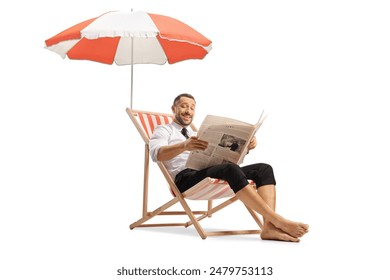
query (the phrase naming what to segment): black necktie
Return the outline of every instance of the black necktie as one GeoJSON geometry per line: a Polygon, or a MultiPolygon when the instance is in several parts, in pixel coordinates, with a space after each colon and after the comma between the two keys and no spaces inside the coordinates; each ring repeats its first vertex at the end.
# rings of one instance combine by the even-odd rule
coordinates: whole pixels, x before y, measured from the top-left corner
{"type": "Polygon", "coordinates": [[[181,131],[181,132],[186,139],[190,138],[189,137],[187,132],[188,132],[186,128],[183,128],[181,131]]]}

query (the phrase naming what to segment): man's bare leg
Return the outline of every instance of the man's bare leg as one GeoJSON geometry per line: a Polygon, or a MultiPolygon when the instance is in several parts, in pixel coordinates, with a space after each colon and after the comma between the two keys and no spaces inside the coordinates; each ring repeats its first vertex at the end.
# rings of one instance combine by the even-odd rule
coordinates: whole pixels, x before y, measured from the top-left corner
{"type": "Polygon", "coordinates": [[[276,209],[276,192],[275,185],[265,185],[263,186],[258,188],[257,191],[257,192],[261,197],[267,204],[271,209],[275,211],[276,209]]]}
{"type": "MultiPolygon", "coordinates": [[[[301,223],[291,221],[286,219],[279,215],[274,211],[276,200],[275,191],[272,195],[272,187],[267,187],[266,189],[260,190],[260,196],[256,191],[251,185],[248,185],[236,193],[238,199],[242,201],[245,205],[249,207],[263,216],[264,220],[264,226],[263,231],[266,231],[264,238],[267,236],[272,229],[274,236],[278,231],[279,238],[276,240],[293,241],[299,241],[298,237],[299,238],[308,232],[308,225],[301,223]],[[271,205],[268,205],[261,195],[265,196],[267,200],[271,205]],[[286,232],[287,236],[282,234],[286,232]],[[280,238],[283,236],[283,239],[280,238]]],[[[276,239],[275,235],[272,239],[276,239]]]]}
{"type": "MultiPolygon", "coordinates": [[[[263,219],[263,226],[260,237],[265,240],[275,240],[295,242],[299,242],[299,238],[292,236],[285,232],[280,229],[276,228],[269,220],[263,219]]],[[[260,196],[271,209],[275,212],[276,206],[276,192],[275,185],[265,185],[257,189],[257,192],[260,196]]]]}

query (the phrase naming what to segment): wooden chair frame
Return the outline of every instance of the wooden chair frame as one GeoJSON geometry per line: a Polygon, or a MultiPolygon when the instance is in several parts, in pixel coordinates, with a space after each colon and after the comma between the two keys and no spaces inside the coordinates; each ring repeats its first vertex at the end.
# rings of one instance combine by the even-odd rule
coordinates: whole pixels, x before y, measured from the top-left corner
{"type": "MultiPolygon", "coordinates": [[[[143,196],[142,211],[142,217],[130,225],[130,230],[139,227],[152,227],[175,226],[182,226],[187,227],[193,225],[202,239],[204,239],[209,236],[234,235],[241,234],[260,234],[262,226],[262,222],[257,214],[251,209],[245,206],[257,224],[260,229],[250,230],[209,231],[205,231],[199,222],[205,218],[210,217],[215,213],[238,200],[232,191],[230,195],[221,203],[213,207],[213,200],[207,199],[207,209],[200,211],[193,211],[186,200],[191,200],[191,196],[199,189],[206,184],[214,183],[215,178],[207,178],[185,192],[181,193],[174,182],[166,168],[162,162],[157,163],[169,186],[173,195],[173,198],[159,207],[152,211],[148,211],[149,183],[149,137],[154,128],[149,128],[149,132],[144,129],[144,124],[139,121],[138,114],[144,114],[154,116],[158,115],[166,120],[173,118],[172,114],[159,113],[127,109],[126,110],[130,118],[143,139],[145,143],[144,162],[143,196]],[[188,215],[189,221],[182,223],[145,223],[158,215],[188,215]],[[177,203],[181,204],[183,211],[168,211],[166,210],[177,203]]],[[[193,130],[196,131],[196,127],[192,125],[193,130]]],[[[225,181],[225,187],[228,184],[225,181]]]]}

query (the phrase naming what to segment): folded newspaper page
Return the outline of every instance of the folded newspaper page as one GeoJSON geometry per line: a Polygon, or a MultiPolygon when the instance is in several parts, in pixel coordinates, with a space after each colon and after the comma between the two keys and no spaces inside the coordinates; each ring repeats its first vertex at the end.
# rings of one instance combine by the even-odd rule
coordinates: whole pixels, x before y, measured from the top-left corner
{"type": "Polygon", "coordinates": [[[263,116],[264,111],[255,125],[229,118],[211,115],[207,115],[198,131],[197,136],[200,139],[208,142],[208,148],[203,151],[200,150],[191,152],[185,167],[197,170],[203,169],[207,167],[227,162],[231,162],[241,164],[248,151],[248,146],[251,140],[267,116],[263,116]]]}

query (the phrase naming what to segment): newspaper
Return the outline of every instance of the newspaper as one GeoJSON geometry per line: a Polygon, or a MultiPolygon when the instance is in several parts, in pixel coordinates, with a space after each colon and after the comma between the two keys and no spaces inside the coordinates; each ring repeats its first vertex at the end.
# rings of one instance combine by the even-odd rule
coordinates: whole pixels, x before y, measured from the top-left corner
{"type": "Polygon", "coordinates": [[[207,115],[200,127],[197,136],[200,139],[208,142],[208,148],[203,151],[199,150],[191,152],[186,163],[186,167],[197,170],[203,169],[207,167],[227,162],[231,162],[239,164],[243,162],[244,158],[248,152],[248,146],[251,140],[266,118],[263,111],[259,119],[255,124],[251,124],[229,118],[211,115],[207,115]]]}

